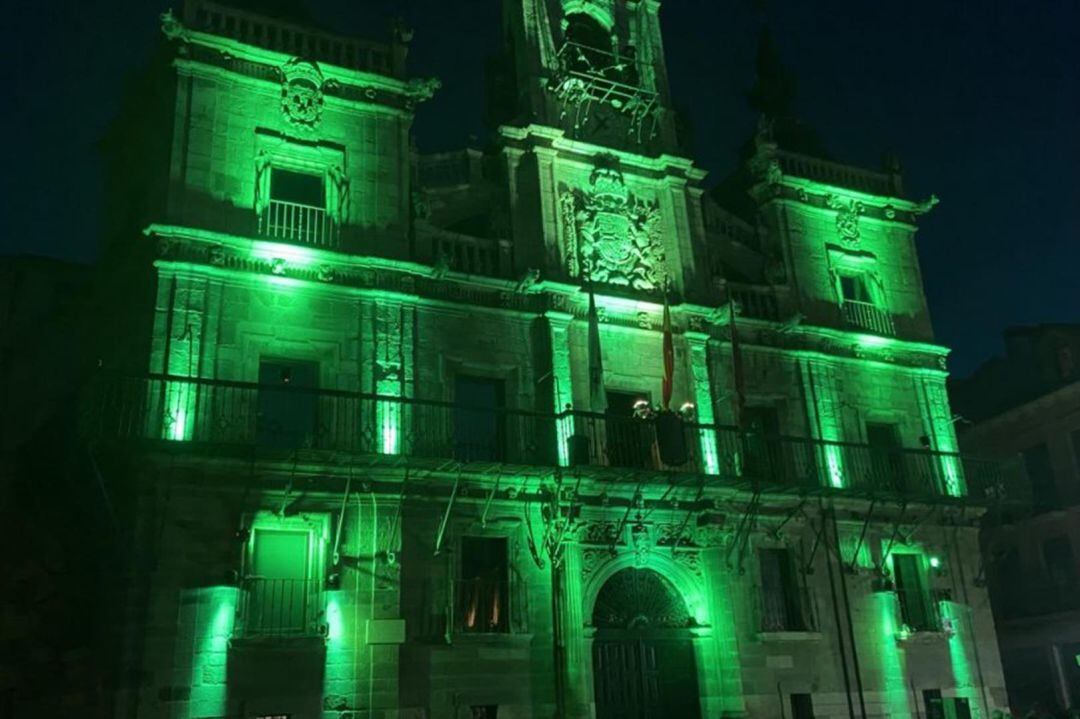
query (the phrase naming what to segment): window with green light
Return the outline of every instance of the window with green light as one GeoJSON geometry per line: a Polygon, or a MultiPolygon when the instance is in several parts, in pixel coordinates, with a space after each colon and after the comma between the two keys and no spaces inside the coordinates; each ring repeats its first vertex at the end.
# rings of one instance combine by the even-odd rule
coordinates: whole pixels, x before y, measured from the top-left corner
{"type": "Polygon", "coordinates": [[[319,520],[306,517],[279,517],[267,514],[257,518],[251,529],[246,552],[242,586],[243,592],[242,629],[244,636],[307,636],[321,633],[324,616],[322,601],[324,578],[322,574],[324,544],[319,520]]]}
{"type": "Polygon", "coordinates": [[[935,631],[939,628],[935,610],[931,602],[927,578],[922,555],[913,553],[896,553],[892,558],[894,579],[903,625],[914,631],[935,631]]]}

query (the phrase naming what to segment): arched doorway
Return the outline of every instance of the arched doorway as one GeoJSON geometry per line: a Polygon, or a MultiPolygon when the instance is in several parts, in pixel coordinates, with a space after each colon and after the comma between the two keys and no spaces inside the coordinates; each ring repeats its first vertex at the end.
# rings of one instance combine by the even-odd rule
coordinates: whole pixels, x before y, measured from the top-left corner
{"type": "Polygon", "coordinates": [[[592,624],[596,631],[593,646],[593,671],[597,719],[651,719],[655,717],[683,717],[691,719],[700,715],[697,673],[690,630],[695,621],[672,583],[651,569],[625,568],[612,575],[600,589],[593,609],[592,624]]]}

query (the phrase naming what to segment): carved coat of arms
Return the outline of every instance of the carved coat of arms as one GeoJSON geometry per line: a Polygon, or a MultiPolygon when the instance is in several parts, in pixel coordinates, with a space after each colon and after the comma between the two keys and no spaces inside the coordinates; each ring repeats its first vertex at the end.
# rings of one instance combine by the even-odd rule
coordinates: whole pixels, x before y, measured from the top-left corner
{"type": "Polygon", "coordinates": [[[837,211],[836,222],[836,227],[838,235],[843,242],[854,244],[859,241],[861,234],[859,223],[859,218],[865,211],[865,207],[862,202],[852,199],[847,201],[834,194],[829,194],[826,198],[826,203],[828,207],[837,211]]]}
{"type": "Polygon", "coordinates": [[[325,102],[323,92],[324,78],[316,63],[294,57],[282,67],[281,109],[287,120],[296,125],[312,128],[320,123],[325,102]]]}
{"type": "Polygon", "coordinates": [[[586,278],[592,282],[632,288],[638,290],[653,290],[661,287],[666,273],[658,203],[645,201],[629,193],[620,170],[609,167],[598,167],[591,173],[589,190],[562,188],[560,198],[564,236],[564,254],[570,276],[586,278]]]}

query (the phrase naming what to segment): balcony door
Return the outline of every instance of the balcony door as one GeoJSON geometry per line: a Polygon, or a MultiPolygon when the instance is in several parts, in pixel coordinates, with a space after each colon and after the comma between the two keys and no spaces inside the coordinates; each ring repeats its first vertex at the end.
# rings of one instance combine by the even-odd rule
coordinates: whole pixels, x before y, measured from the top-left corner
{"type": "Polygon", "coordinates": [[[893,554],[894,579],[903,623],[913,631],[932,631],[937,629],[937,622],[932,610],[925,579],[921,556],[914,554],[893,554]]]}
{"type": "Polygon", "coordinates": [[[462,462],[492,461],[505,461],[506,439],[504,408],[505,404],[505,382],[499,379],[462,375],[455,376],[453,420],[453,457],[462,462]]]}
{"type": "Polygon", "coordinates": [[[641,402],[648,402],[648,395],[641,393],[606,390],[607,407],[606,416],[604,420],[607,462],[608,466],[632,468],[653,468],[656,464],[653,457],[655,430],[653,424],[635,416],[635,407],[641,402]]]}
{"type": "Polygon", "coordinates": [[[323,175],[273,168],[270,176],[269,201],[260,218],[262,234],[272,238],[319,246],[331,244],[332,230],[327,212],[326,189],[323,175]]]}
{"type": "Polygon", "coordinates": [[[780,424],[778,410],[773,406],[747,406],[742,413],[745,452],[743,466],[745,475],[756,480],[786,484],[788,479],[782,445],[780,439],[780,424]]]}
{"type": "Polygon", "coordinates": [[[259,445],[279,449],[291,449],[314,446],[316,439],[318,368],[317,363],[286,360],[264,359],[259,364],[259,385],[257,396],[256,436],[259,445]]]}
{"type": "Polygon", "coordinates": [[[906,488],[899,430],[896,424],[867,422],[866,427],[867,444],[869,445],[870,460],[868,470],[871,475],[871,481],[873,489],[891,492],[903,493],[906,488]]]}
{"type": "Polygon", "coordinates": [[[253,533],[252,570],[246,582],[249,603],[248,632],[254,635],[298,635],[308,629],[309,607],[312,589],[309,575],[311,534],[307,531],[256,528],[253,533]]]}

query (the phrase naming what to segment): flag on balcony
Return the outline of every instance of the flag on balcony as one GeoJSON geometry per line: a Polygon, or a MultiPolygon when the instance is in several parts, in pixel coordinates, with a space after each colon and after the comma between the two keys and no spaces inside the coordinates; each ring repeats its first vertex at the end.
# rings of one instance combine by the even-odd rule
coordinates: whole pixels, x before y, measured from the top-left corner
{"type": "Polygon", "coordinates": [[[602,412],[606,410],[606,398],[604,388],[604,383],[598,312],[596,306],[594,293],[589,285],[588,336],[590,410],[594,412],[602,412]]]}
{"type": "Polygon", "coordinates": [[[670,311],[667,294],[665,292],[663,314],[662,339],[662,348],[664,372],[662,384],[662,406],[664,410],[670,409],[670,403],[673,391],[674,357],[674,350],[670,311]]]}

